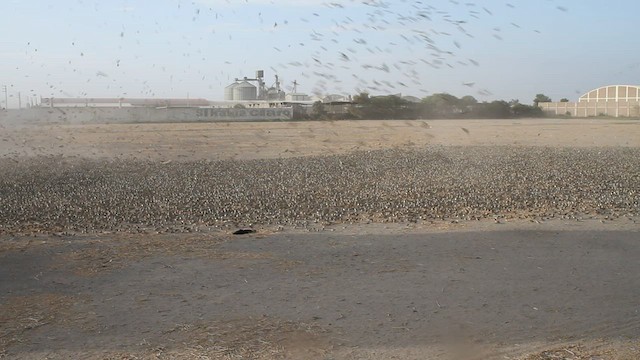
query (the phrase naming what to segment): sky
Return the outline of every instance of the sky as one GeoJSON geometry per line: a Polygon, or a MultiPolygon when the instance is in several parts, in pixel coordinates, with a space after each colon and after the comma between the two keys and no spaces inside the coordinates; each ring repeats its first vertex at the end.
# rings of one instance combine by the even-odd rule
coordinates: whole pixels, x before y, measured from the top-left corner
{"type": "Polygon", "coordinates": [[[640,2],[633,0],[596,1],[592,0],[440,0],[436,1],[382,0],[140,0],[56,0],[1,0],[0,5],[0,85],[7,85],[10,107],[16,107],[19,92],[24,106],[27,97],[155,97],[223,99],[223,89],[237,78],[253,77],[256,70],[264,70],[267,84],[272,85],[276,73],[289,93],[295,80],[298,84],[298,91],[316,95],[369,93],[373,95],[400,94],[421,97],[444,92],[458,96],[471,95],[482,101],[519,99],[523,103],[531,103],[537,93],[543,93],[555,100],[563,98],[574,100],[589,90],[611,84],[640,84],[640,51],[637,20],[640,10],[640,2]]]}

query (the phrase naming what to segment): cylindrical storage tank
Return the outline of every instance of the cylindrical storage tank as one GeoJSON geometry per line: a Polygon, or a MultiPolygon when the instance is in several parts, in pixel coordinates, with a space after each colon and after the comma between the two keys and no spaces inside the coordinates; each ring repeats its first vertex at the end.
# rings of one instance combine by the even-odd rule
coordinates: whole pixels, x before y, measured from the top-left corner
{"type": "Polygon", "coordinates": [[[275,88],[271,88],[267,90],[267,100],[277,100],[278,98],[279,93],[278,90],[274,89],[275,88]]]}
{"type": "Polygon", "coordinates": [[[234,88],[240,84],[236,83],[233,83],[224,88],[224,100],[234,101],[234,88]]]}
{"type": "Polygon", "coordinates": [[[246,81],[243,81],[235,86],[233,89],[233,101],[253,100],[257,100],[257,87],[253,85],[246,81]]]}

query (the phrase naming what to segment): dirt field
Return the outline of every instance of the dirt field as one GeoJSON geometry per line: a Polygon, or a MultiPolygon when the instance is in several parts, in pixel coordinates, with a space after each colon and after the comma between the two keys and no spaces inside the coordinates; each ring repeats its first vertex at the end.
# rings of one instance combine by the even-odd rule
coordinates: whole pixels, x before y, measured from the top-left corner
{"type": "Polygon", "coordinates": [[[426,145],[491,145],[588,147],[612,146],[640,147],[640,120],[613,120],[527,119],[523,120],[446,120],[412,121],[345,121],[323,122],[205,123],[181,124],[83,125],[64,125],[17,127],[4,124],[0,138],[0,157],[32,155],[61,155],[70,156],[135,158],[160,160],[235,159],[256,159],[345,153],[356,150],[366,150],[396,147],[422,147],[426,145]]]}
{"type": "MultiPolygon", "coordinates": [[[[597,173],[590,193],[600,196],[623,196],[627,213],[611,219],[604,217],[538,220],[431,221],[422,223],[314,224],[305,227],[257,226],[258,233],[239,236],[220,230],[170,234],[97,231],[85,235],[62,230],[0,237],[0,358],[23,359],[396,359],[631,360],[640,358],[640,229],[634,197],[640,190],[627,180],[638,178],[638,169],[618,164],[628,185],[613,184],[600,192],[597,173]]],[[[543,120],[386,121],[179,124],[0,126],[0,158],[20,164],[37,155],[83,158],[138,159],[168,164],[207,159],[266,159],[349,153],[359,150],[461,146],[563,147],[598,156],[598,148],[640,148],[640,120],[543,120]]],[[[0,205],[12,188],[0,186],[0,205]]],[[[588,175],[576,172],[575,183],[588,175]]],[[[601,165],[589,171],[604,171],[601,165]]]]}

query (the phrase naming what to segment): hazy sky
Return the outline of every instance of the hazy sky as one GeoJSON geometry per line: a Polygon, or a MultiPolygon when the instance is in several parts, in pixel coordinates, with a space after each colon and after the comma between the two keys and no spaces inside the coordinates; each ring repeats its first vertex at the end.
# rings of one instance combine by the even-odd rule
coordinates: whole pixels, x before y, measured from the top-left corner
{"type": "Polygon", "coordinates": [[[377,0],[208,0],[188,1],[166,0],[127,1],[69,0],[46,1],[1,0],[0,5],[0,85],[9,85],[10,106],[15,106],[17,92],[45,97],[182,97],[222,99],[224,87],[236,77],[253,76],[258,68],[263,70],[270,85],[276,72],[282,79],[287,90],[296,79],[302,92],[352,94],[363,90],[375,95],[399,93],[421,97],[438,92],[448,92],[457,96],[472,95],[481,100],[516,99],[528,104],[541,91],[556,100],[565,97],[573,100],[590,89],[610,84],[640,84],[640,42],[637,37],[640,2],[635,0],[596,1],[592,0],[429,1],[377,0]]]}

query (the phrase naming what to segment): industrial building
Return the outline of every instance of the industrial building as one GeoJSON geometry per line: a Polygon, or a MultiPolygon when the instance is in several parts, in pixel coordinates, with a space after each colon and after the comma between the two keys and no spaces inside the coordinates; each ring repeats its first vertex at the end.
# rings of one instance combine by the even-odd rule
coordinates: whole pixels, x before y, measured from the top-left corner
{"type": "Polygon", "coordinates": [[[580,97],[577,102],[549,102],[539,103],[538,106],[549,115],[561,115],[581,117],[603,116],[620,117],[636,117],[640,116],[640,86],[624,85],[610,85],[589,91],[580,97]]]}
{"type": "Polygon", "coordinates": [[[288,94],[281,89],[281,83],[277,74],[273,86],[267,87],[264,78],[264,70],[257,70],[254,78],[236,78],[234,82],[224,88],[224,100],[208,100],[200,98],[192,99],[171,99],[153,98],[147,99],[125,98],[42,98],[37,107],[62,108],[74,108],[78,107],[99,108],[119,108],[142,107],[156,108],[195,107],[230,108],[239,106],[245,108],[262,108],[289,107],[294,103],[302,105],[311,105],[314,100],[306,94],[297,92],[297,82],[293,81],[293,92],[288,94]]]}
{"type": "Polygon", "coordinates": [[[254,78],[236,78],[234,83],[229,84],[224,90],[224,98],[225,102],[239,104],[249,108],[262,107],[287,107],[293,104],[306,105],[311,105],[313,99],[306,94],[297,92],[297,81],[293,81],[293,91],[287,94],[281,88],[281,83],[278,75],[275,75],[275,83],[271,86],[267,88],[264,78],[264,70],[257,70],[254,78]]]}
{"type": "Polygon", "coordinates": [[[280,87],[280,83],[278,75],[275,76],[275,84],[267,89],[264,79],[264,70],[257,70],[255,78],[244,77],[243,79],[236,78],[234,83],[227,86],[224,90],[224,101],[252,101],[256,100],[271,101],[281,101],[285,100],[285,92],[280,87]],[[251,82],[258,83],[254,86],[251,82]]]}
{"type": "MultiPolygon", "coordinates": [[[[39,104],[30,108],[30,112],[20,113],[22,119],[49,119],[46,121],[97,122],[103,121],[116,123],[137,122],[204,121],[258,121],[304,119],[313,115],[313,104],[318,101],[324,103],[324,110],[327,114],[336,118],[349,115],[354,100],[348,95],[334,94],[311,96],[298,91],[298,83],[294,80],[291,92],[287,93],[281,88],[281,79],[275,74],[275,81],[270,87],[266,84],[263,70],[257,70],[254,77],[236,78],[234,82],[224,87],[224,100],[190,99],[174,99],[106,98],[43,98],[39,104]]],[[[418,98],[407,97],[408,101],[419,101],[418,98]]]]}
{"type": "Polygon", "coordinates": [[[189,99],[131,98],[42,98],[39,104],[17,112],[11,116],[23,121],[84,123],[106,122],[111,123],[171,122],[180,121],[198,122],[203,121],[258,121],[289,120],[294,118],[296,114],[303,116],[315,101],[305,94],[297,92],[297,82],[293,83],[293,93],[287,94],[282,90],[279,77],[275,75],[275,83],[268,88],[264,80],[264,71],[258,70],[255,77],[238,79],[224,89],[224,100],[189,99]]]}
{"type": "Polygon", "coordinates": [[[41,98],[40,107],[71,108],[81,107],[100,108],[118,108],[141,107],[201,107],[210,105],[209,101],[205,99],[179,99],[157,98],[153,99],[135,98],[41,98]]]}

